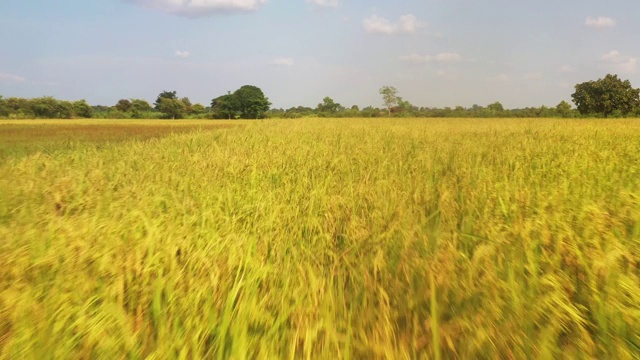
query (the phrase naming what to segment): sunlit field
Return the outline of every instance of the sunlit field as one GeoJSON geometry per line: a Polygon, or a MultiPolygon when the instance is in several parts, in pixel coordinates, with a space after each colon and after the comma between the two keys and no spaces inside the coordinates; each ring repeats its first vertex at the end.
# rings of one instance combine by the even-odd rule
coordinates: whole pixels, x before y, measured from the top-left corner
{"type": "Polygon", "coordinates": [[[162,122],[138,122],[133,132],[110,132],[114,122],[91,122],[91,126],[59,137],[72,122],[2,122],[0,132],[0,359],[200,359],[637,359],[640,353],[640,120],[299,119],[241,122],[199,121],[180,129],[173,121],[171,131],[155,130],[162,122]]]}

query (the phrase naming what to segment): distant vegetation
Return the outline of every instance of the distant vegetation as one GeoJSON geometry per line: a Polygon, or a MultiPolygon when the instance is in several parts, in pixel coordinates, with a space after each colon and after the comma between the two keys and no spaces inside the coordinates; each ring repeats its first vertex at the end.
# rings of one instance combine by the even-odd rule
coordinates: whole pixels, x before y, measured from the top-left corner
{"type": "Polygon", "coordinates": [[[270,108],[271,104],[260,88],[250,85],[246,85],[233,92],[214,98],[208,106],[192,103],[188,97],[179,97],[176,91],[162,91],[153,105],[143,99],[122,99],[112,106],[91,106],[84,100],[72,102],[59,100],[49,97],[31,99],[11,98],[0,98],[0,117],[21,119],[36,118],[60,118],[171,119],[248,119],[322,117],[343,118],[406,117],[440,118],[459,118],[463,117],[480,118],[530,118],[553,117],[571,118],[586,117],[640,117],[640,89],[633,88],[628,80],[623,81],[616,75],[609,75],[604,78],[575,85],[572,96],[576,109],[564,100],[552,107],[543,106],[514,109],[506,109],[499,101],[483,106],[475,104],[469,108],[464,106],[438,108],[418,107],[398,95],[398,90],[391,86],[385,86],[380,89],[384,108],[369,106],[362,109],[356,105],[347,108],[327,95],[316,107],[297,106],[288,109],[278,108],[270,108]]]}

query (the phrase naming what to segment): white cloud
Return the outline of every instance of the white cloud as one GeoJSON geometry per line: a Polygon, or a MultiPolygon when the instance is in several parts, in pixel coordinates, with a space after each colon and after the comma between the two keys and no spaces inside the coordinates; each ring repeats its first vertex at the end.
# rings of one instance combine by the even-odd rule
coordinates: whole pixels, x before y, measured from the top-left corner
{"type": "Polygon", "coordinates": [[[463,61],[463,57],[457,53],[442,53],[434,55],[421,55],[413,53],[409,55],[400,57],[400,60],[417,63],[427,63],[431,62],[442,63],[451,63],[463,61]]]}
{"type": "Polygon", "coordinates": [[[336,8],[340,6],[341,2],[341,0],[307,0],[307,2],[319,7],[325,7],[336,8]]]}
{"type": "Polygon", "coordinates": [[[590,16],[585,20],[585,25],[591,27],[601,29],[606,28],[610,28],[615,27],[616,23],[615,19],[614,19],[610,17],[599,17],[595,18],[590,16]]]}
{"type": "Polygon", "coordinates": [[[26,81],[26,78],[23,77],[18,75],[8,73],[0,72],[0,83],[9,84],[21,83],[26,81]]]}
{"type": "Polygon", "coordinates": [[[539,73],[528,73],[530,74],[526,74],[525,77],[526,80],[534,81],[543,79],[543,75],[539,73]]]}
{"type": "Polygon", "coordinates": [[[398,21],[394,23],[387,19],[374,14],[368,18],[364,19],[362,23],[364,28],[367,33],[388,35],[401,34],[408,34],[417,32],[418,29],[423,26],[414,15],[409,14],[401,16],[398,21]]]}
{"type": "Polygon", "coordinates": [[[635,73],[637,69],[638,62],[636,58],[621,54],[618,50],[613,50],[606,54],[601,57],[601,61],[608,67],[618,72],[623,73],[635,73]]]}
{"type": "Polygon", "coordinates": [[[274,65],[285,66],[293,66],[294,64],[295,63],[293,58],[287,57],[280,57],[276,58],[270,63],[274,65]]]}
{"type": "Polygon", "coordinates": [[[564,65],[560,67],[558,71],[561,73],[572,73],[576,72],[576,70],[573,66],[569,65],[564,65]]]}
{"type": "Polygon", "coordinates": [[[189,58],[191,55],[189,51],[185,51],[177,50],[175,53],[175,55],[176,57],[186,59],[184,58],[189,58]]]}
{"type": "Polygon", "coordinates": [[[227,12],[245,12],[258,10],[268,0],[126,0],[128,2],[176,15],[190,17],[202,17],[212,15],[216,13],[227,12]]]}

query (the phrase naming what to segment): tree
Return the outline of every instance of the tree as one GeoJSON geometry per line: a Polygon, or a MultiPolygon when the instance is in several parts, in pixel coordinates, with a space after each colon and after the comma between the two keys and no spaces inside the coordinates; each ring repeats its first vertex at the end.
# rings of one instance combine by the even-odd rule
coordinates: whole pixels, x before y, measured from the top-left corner
{"type": "Polygon", "coordinates": [[[555,108],[558,115],[562,117],[569,117],[571,114],[571,110],[572,106],[570,104],[563,100],[555,108]]]}
{"type": "Polygon", "coordinates": [[[93,108],[85,101],[87,100],[78,100],[80,101],[76,101],[72,104],[73,108],[73,111],[75,115],[76,116],[84,118],[89,118],[93,117],[93,112],[94,114],[93,108]]]}
{"type": "Polygon", "coordinates": [[[601,115],[606,118],[613,113],[617,111],[624,115],[632,111],[640,102],[640,89],[634,89],[628,79],[623,81],[616,75],[607,74],[605,78],[578,84],[575,87],[575,93],[572,95],[573,101],[576,105],[579,112],[584,115],[595,114],[601,115]]]}
{"type": "Polygon", "coordinates": [[[185,106],[187,114],[191,114],[192,112],[192,103],[188,97],[183,97],[181,100],[185,106]]]}
{"type": "Polygon", "coordinates": [[[71,118],[73,115],[73,105],[67,101],[61,101],[51,97],[44,97],[40,98],[37,98],[26,100],[26,106],[35,117],[42,118],[71,118]]]}
{"type": "Polygon", "coordinates": [[[271,104],[260,88],[252,85],[245,85],[234,92],[216,98],[212,100],[211,106],[214,112],[214,118],[234,118],[253,119],[264,118],[269,110],[271,104]]]}
{"type": "Polygon", "coordinates": [[[141,99],[132,99],[130,100],[131,106],[131,110],[134,112],[140,112],[138,113],[152,111],[153,109],[149,103],[148,101],[141,99]]]}
{"type": "Polygon", "coordinates": [[[263,118],[269,109],[271,104],[260,88],[250,85],[244,85],[233,93],[234,101],[233,103],[237,106],[237,110],[241,118],[248,119],[254,119],[263,118]]]}
{"type": "Polygon", "coordinates": [[[229,93],[229,94],[221,96],[212,100],[211,105],[213,112],[213,117],[220,119],[235,119],[237,115],[237,106],[235,103],[235,99],[233,95],[229,93]]]}
{"type": "Polygon", "coordinates": [[[131,101],[130,101],[126,99],[120,99],[115,106],[116,110],[117,110],[121,112],[127,112],[131,110],[132,105],[131,101]]]}
{"type": "Polygon", "coordinates": [[[7,101],[0,95],[0,116],[4,117],[9,115],[10,113],[9,109],[7,105],[7,101]]]}
{"type": "Polygon", "coordinates": [[[183,118],[186,112],[186,106],[181,100],[177,99],[164,98],[160,98],[157,104],[156,103],[156,108],[161,112],[165,114],[165,117],[173,119],[178,119],[183,118]]]}
{"type": "Polygon", "coordinates": [[[177,100],[178,99],[176,91],[164,91],[159,94],[155,103],[154,104],[157,110],[161,110],[158,107],[158,106],[163,98],[164,99],[177,100]]]}
{"type": "Polygon", "coordinates": [[[206,112],[206,108],[201,104],[197,103],[191,106],[191,113],[197,115],[203,114],[206,112]]]}
{"type": "Polygon", "coordinates": [[[331,98],[327,96],[323,100],[323,102],[318,104],[316,108],[317,112],[321,115],[335,115],[341,107],[342,106],[338,103],[337,103],[331,98]]]}
{"type": "Polygon", "coordinates": [[[383,100],[384,104],[387,109],[389,116],[391,113],[392,108],[400,105],[401,99],[397,94],[399,93],[396,88],[392,86],[383,86],[378,92],[383,96],[383,100]]]}
{"type": "Polygon", "coordinates": [[[500,102],[496,101],[497,102],[488,105],[487,108],[489,110],[495,112],[502,112],[504,111],[504,107],[503,106],[500,102]]]}

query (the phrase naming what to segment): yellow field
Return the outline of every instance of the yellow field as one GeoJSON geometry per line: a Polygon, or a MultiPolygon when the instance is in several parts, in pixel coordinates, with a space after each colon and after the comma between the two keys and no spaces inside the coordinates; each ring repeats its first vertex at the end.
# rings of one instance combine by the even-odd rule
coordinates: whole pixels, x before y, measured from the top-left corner
{"type": "MultiPolygon", "coordinates": [[[[305,119],[301,120],[242,122],[244,126],[121,140],[96,146],[88,140],[53,152],[31,148],[13,153],[9,149],[0,165],[0,359],[142,358],[291,359],[528,359],[634,359],[640,355],[640,120],[629,120],[305,119]]],[[[53,131],[64,124],[44,123],[53,131]]]]}

